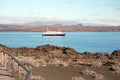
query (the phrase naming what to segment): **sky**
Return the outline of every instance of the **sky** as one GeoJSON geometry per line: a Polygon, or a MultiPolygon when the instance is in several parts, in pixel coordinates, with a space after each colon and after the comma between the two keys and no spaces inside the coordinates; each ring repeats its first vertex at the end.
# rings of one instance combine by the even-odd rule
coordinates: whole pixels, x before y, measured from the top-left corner
{"type": "Polygon", "coordinates": [[[120,0],[0,0],[0,23],[20,23],[34,21],[74,21],[80,23],[92,23],[99,24],[116,25],[120,25],[120,0]]]}

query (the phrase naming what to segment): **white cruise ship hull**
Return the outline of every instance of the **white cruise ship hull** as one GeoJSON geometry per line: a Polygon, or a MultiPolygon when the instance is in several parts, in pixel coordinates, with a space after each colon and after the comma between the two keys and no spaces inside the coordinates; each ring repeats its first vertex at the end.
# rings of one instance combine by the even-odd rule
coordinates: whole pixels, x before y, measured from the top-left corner
{"type": "Polygon", "coordinates": [[[42,36],[64,36],[66,35],[62,32],[58,31],[48,31],[44,33],[43,32],[42,36]]]}

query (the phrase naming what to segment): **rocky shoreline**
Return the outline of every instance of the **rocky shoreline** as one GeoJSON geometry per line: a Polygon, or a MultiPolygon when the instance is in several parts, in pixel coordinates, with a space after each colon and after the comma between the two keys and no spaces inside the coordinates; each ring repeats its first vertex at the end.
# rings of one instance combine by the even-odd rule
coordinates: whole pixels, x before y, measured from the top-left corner
{"type": "MultiPolygon", "coordinates": [[[[50,45],[46,45],[38,46],[35,48],[29,48],[25,47],[17,48],[12,48],[5,46],[1,44],[0,45],[0,50],[5,51],[12,54],[13,55],[22,63],[28,67],[32,70],[36,69],[34,68],[45,67],[62,67],[77,68],[86,67],[86,69],[80,71],[79,74],[84,76],[74,77],[72,77],[71,80],[87,80],[84,78],[85,76],[92,77],[92,79],[86,79],[89,80],[110,80],[102,74],[98,73],[94,71],[94,68],[98,68],[98,69],[102,67],[106,67],[106,71],[107,71],[114,74],[119,75],[117,79],[119,78],[120,80],[120,50],[116,50],[114,51],[110,54],[105,53],[101,53],[95,52],[97,53],[86,52],[80,53],[76,51],[72,48],[66,47],[61,47],[50,45]],[[92,69],[92,70],[90,69],[91,67],[92,69]]],[[[40,80],[45,80],[41,78],[40,80]]],[[[34,70],[33,73],[35,73],[34,70]]]]}

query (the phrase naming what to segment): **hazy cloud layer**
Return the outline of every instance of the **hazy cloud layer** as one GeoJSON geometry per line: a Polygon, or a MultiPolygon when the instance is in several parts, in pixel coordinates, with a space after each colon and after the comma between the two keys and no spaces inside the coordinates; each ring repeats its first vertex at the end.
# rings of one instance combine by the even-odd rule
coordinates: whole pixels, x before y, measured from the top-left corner
{"type": "Polygon", "coordinates": [[[120,25],[120,21],[119,23],[120,17],[120,0],[0,0],[0,23],[24,23],[34,21],[62,21],[70,21],[81,22],[86,23],[84,22],[95,23],[103,23],[113,25],[120,25]]]}

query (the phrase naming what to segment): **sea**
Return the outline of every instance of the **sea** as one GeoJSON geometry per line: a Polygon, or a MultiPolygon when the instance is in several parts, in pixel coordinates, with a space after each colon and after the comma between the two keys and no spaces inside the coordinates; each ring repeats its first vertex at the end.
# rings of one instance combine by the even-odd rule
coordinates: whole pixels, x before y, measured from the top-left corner
{"type": "Polygon", "coordinates": [[[53,45],[61,47],[68,47],[73,48],[77,51],[81,53],[86,51],[88,52],[97,53],[95,52],[107,53],[111,54],[114,50],[120,50],[120,32],[65,32],[66,35],[62,37],[46,37],[44,36],[43,38],[42,33],[44,32],[0,32],[0,44],[13,48],[25,47],[34,48],[38,46],[45,45],[50,44],[48,45],[53,45]]]}

